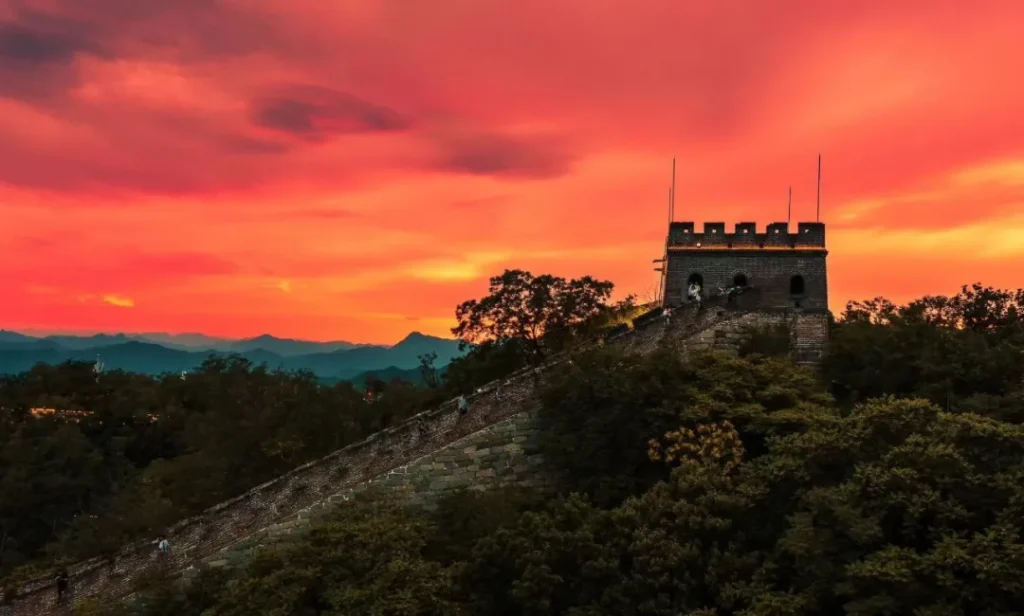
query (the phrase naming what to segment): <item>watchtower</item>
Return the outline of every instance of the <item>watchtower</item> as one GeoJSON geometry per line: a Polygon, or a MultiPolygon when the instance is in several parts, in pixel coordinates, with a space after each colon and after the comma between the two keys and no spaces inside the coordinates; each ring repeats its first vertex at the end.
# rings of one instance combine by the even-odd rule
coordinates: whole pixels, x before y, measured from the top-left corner
{"type": "Polygon", "coordinates": [[[787,222],[770,223],[764,233],[758,233],[755,222],[736,223],[734,232],[728,233],[724,222],[704,222],[703,231],[697,233],[694,222],[672,222],[669,226],[666,253],[664,305],[676,305],[685,301],[687,289],[692,282],[699,283],[705,298],[720,289],[738,286],[750,289],[758,299],[751,308],[772,312],[827,313],[828,305],[825,233],[825,224],[817,222],[799,222],[795,233],[791,233],[787,222]]]}
{"type": "Polygon", "coordinates": [[[815,363],[821,360],[827,348],[830,327],[829,322],[825,235],[825,225],[821,223],[798,223],[796,233],[791,233],[787,222],[770,223],[764,233],[758,233],[755,223],[737,223],[732,233],[727,233],[725,223],[705,222],[702,232],[697,233],[694,222],[670,222],[664,269],[664,305],[669,306],[684,303],[689,284],[696,282],[701,286],[703,298],[711,298],[732,287],[743,288],[739,294],[724,293],[726,301],[718,305],[747,313],[742,320],[710,332],[712,346],[726,348],[730,346],[729,329],[741,325],[767,326],[784,324],[789,327],[794,360],[803,363],[815,363]]]}

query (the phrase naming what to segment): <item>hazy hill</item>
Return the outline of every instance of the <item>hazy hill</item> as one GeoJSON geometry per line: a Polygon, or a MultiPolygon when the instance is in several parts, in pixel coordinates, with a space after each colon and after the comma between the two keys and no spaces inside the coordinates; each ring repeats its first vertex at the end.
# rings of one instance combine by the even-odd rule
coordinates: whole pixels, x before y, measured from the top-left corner
{"type": "MultiPolygon", "coordinates": [[[[348,379],[358,386],[362,387],[371,376],[388,383],[394,379],[398,379],[419,385],[424,384],[422,374],[418,368],[406,369],[401,369],[394,366],[389,366],[381,369],[371,370],[356,375],[348,379]]],[[[443,372],[443,368],[439,371],[443,372]]]]}
{"type": "Polygon", "coordinates": [[[31,342],[38,340],[37,338],[16,332],[0,329],[0,343],[8,343],[31,342]]]}
{"type": "Polygon", "coordinates": [[[288,356],[349,349],[372,345],[358,344],[346,341],[331,341],[323,342],[281,338],[266,334],[246,339],[232,339],[215,337],[197,333],[172,334],[160,332],[149,332],[137,334],[115,334],[77,335],[59,334],[44,336],[34,336],[16,332],[0,330],[0,345],[18,342],[36,342],[40,340],[48,340],[70,349],[86,349],[125,343],[131,341],[150,342],[169,348],[188,351],[242,352],[263,349],[282,356],[288,356]]]}
{"type": "Polygon", "coordinates": [[[78,350],[124,344],[136,340],[125,334],[97,334],[90,336],[58,335],[46,336],[43,340],[51,341],[67,349],[78,350]]]}
{"type": "Polygon", "coordinates": [[[2,332],[0,339],[0,373],[18,373],[29,369],[38,362],[53,364],[71,360],[92,361],[99,357],[107,370],[118,369],[149,374],[192,370],[212,354],[236,353],[257,364],[265,364],[271,368],[309,370],[321,378],[350,379],[363,373],[388,369],[414,372],[419,364],[419,355],[437,353],[436,366],[442,366],[461,354],[457,341],[413,333],[394,346],[356,345],[346,342],[319,343],[262,336],[242,341],[226,341],[220,348],[204,349],[173,348],[170,343],[158,343],[123,334],[86,336],[49,336],[45,338],[35,338],[11,332],[2,332]],[[314,348],[317,352],[302,352],[314,348]]]}
{"type": "Polygon", "coordinates": [[[189,333],[173,334],[161,332],[147,332],[134,335],[137,339],[158,343],[163,346],[185,350],[228,350],[231,344],[239,341],[235,340],[210,336],[198,333],[189,333]]]}
{"type": "Polygon", "coordinates": [[[262,335],[254,338],[228,342],[227,348],[221,349],[237,352],[242,352],[263,349],[284,356],[294,356],[318,352],[328,352],[352,349],[361,346],[347,341],[315,342],[292,339],[283,339],[268,335],[262,335]]]}

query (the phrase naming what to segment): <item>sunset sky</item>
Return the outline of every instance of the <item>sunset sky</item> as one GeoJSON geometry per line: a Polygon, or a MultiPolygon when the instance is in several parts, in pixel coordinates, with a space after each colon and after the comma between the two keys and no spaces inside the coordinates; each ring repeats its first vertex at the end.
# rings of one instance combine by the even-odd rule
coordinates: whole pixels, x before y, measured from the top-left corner
{"type": "Polygon", "coordinates": [[[786,217],[786,187],[792,184],[794,220],[814,220],[816,154],[824,154],[822,220],[828,224],[830,301],[837,312],[850,300],[885,295],[895,300],[951,291],[973,280],[1004,288],[1024,285],[1024,2],[915,0],[584,0],[7,0],[0,4],[0,329],[199,332],[232,337],[259,335],[391,343],[413,330],[446,336],[458,302],[482,294],[488,277],[510,266],[566,276],[589,274],[614,281],[621,292],[652,297],[657,282],[650,262],[663,251],[671,157],[678,157],[677,220],[769,223],[786,217]]]}

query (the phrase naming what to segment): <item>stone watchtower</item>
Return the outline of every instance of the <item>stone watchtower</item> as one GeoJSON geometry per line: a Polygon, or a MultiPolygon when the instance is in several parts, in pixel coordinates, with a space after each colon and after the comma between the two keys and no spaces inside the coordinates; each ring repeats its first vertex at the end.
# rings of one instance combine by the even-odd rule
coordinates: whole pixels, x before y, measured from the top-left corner
{"type": "Polygon", "coordinates": [[[759,233],[754,222],[737,223],[733,232],[727,232],[725,223],[715,222],[704,223],[702,232],[697,232],[693,222],[671,222],[669,228],[666,250],[664,304],[669,306],[684,303],[689,284],[697,281],[705,298],[719,294],[719,289],[737,286],[747,289],[734,299],[737,308],[762,315],[761,321],[786,321],[791,325],[799,358],[805,361],[812,361],[821,356],[828,338],[828,297],[825,236],[825,224],[799,222],[795,233],[790,233],[789,224],[784,222],[770,223],[764,233],[759,233]]]}

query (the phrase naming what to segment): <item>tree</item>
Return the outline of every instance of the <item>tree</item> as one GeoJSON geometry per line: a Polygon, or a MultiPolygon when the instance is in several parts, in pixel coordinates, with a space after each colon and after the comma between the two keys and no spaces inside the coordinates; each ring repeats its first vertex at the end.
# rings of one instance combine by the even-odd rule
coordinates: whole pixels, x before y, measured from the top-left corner
{"type": "Polygon", "coordinates": [[[439,563],[422,558],[421,552],[426,542],[427,527],[424,522],[404,510],[357,500],[338,510],[334,518],[313,529],[293,544],[277,550],[266,550],[258,554],[234,583],[225,585],[215,605],[207,613],[218,616],[279,615],[283,616],[332,613],[347,614],[385,614],[397,616],[446,616],[461,613],[453,597],[450,571],[439,563]]]}
{"type": "Polygon", "coordinates": [[[611,308],[606,304],[615,285],[608,281],[600,281],[588,276],[570,280],[548,274],[537,276],[522,270],[506,270],[502,275],[491,277],[488,294],[480,300],[473,299],[462,303],[456,309],[456,317],[459,323],[452,331],[465,345],[478,344],[489,341],[500,343],[515,339],[524,340],[534,361],[540,361],[553,350],[561,349],[573,335],[573,329],[599,317],[611,308]]]}
{"type": "Polygon", "coordinates": [[[418,356],[419,362],[419,371],[424,384],[430,389],[437,389],[440,385],[440,377],[436,366],[437,354],[433,352],[427,354],[418,356]]]}
{"type": "MultiPolygon", "coordinates": [[[[643,614],[666,616],[681,614],[1012,614],[1024,599],[1019,571],[1024,565],[1024,482],[1024,428],[973,415],[946,413],[925,401],[888,398],[855,407],[850,414],[807,423],[805,429],[770,438],[766,454],[746,459],[733,431],[725,425],[668,433],[664,440],[685,459],[665,481],[607,511],[596,508],[577,496],[552,504],[546,511],[523,514],[517,523],[480,540],[463,570],[463,585],[473,590],[476,614],[643,614]]],[[[666,451],[658,444],[657,459],[666,451]]]]}
{"type": "Polygon", "coordinates": [[[1001,395],[1021,390],[1024,373],[1024,290],[1006,291],[975,284],[963,287],[954,297],[933,296],[921,298],[901,307],[881,298],[865,302],[851,302],[834,330],[822,369],[827,379],[843,387],[848,405],[883,395],[922,396],[950,410],[965,399],[977,395],[1001,395]]]}
{"type": "Polygon", "coordinates": [[[553,374],[543,392],[539,417],[544,427],[541,443],[546,463],[565,472],[571,488],[588,494],[597,505],[615,504],[628,495],[639,493],[668,476],[668,468],[649,459],[648,442],[682,426],[690,429],[707,422],[729,421],[739,431],[749,456],[758,456],[766,452],[766,440],[771,436],[805,429],[808,424],[831,416],[830,399],[810,371],[796,366],[791,361],[754,356],[744,359],[724,354],[700,353],[685,359],[670,348],[645,356],[628,356],[617,349],[606,348],[585,353],[553,374]]]}

